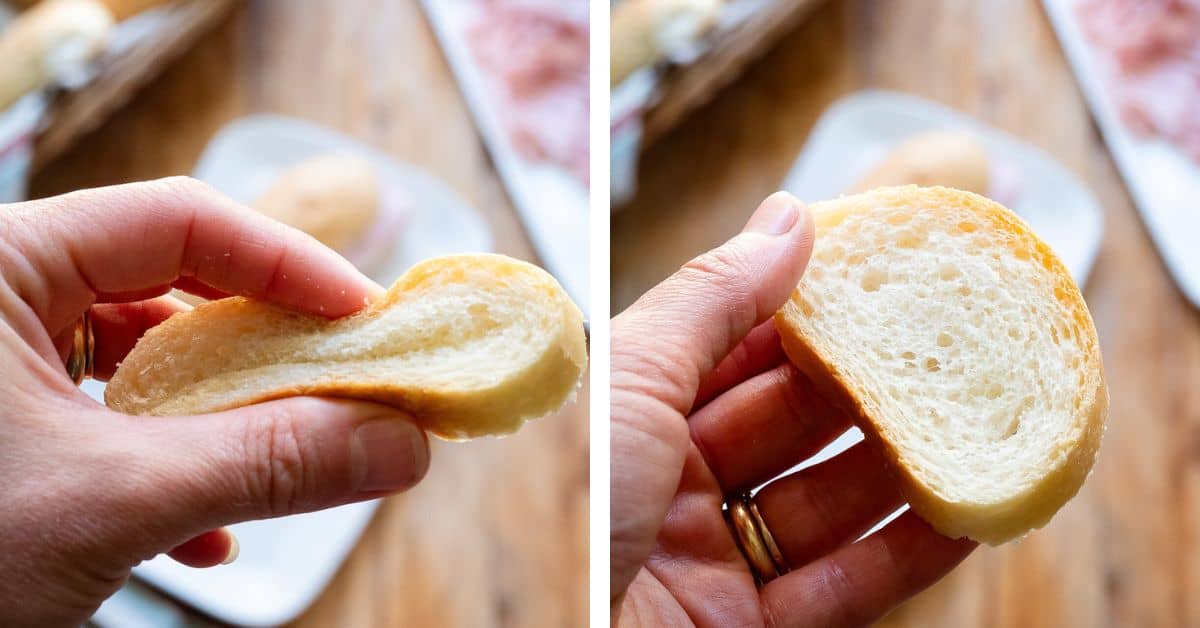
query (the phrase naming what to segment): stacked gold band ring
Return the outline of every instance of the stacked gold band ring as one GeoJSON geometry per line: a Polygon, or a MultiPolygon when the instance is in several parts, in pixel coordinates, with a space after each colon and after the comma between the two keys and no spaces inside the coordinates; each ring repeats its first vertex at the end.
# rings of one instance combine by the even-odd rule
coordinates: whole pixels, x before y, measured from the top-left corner
{"type": "Polygon", "coordinates": [[[782,553],[766,525],[752,496],[748,491],[727,501],[724,513],[728,525],[740,550],[747,562],[758,584],[762,586],[781,575],[787,573],[790,569],[782,553]]]}
{"type": "Polygon", "coordinates": [[[94,369],[94,341],[90,309],[83,314],[74,329],[73,341],[65,363],[67,372],[77,386],[85,379],[92,376],[94,369]]]}

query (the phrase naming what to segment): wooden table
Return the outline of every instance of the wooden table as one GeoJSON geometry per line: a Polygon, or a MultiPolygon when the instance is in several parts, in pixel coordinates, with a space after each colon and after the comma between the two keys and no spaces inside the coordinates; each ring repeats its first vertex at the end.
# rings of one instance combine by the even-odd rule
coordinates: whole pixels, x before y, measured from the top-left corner
{"type": "MultiPolygon", "coordinates": [[[[140,94],[132,104],[34,177],[33,194],[40,197],[80,188],[190,172],[208,139],[230,120],[254,112],[274,112],[311,119],[357,137],[441,178],[488,217],[500,252],[531,259],[534,255],[477,134],[456,86],[416,0],[305,1],[275,0],[250,2],[140,94]]],[[[295,626],[567,626],[587,622],[588,452],[587,389],[560,414],[529,425],[514,437],[466,443],[434,443],[433,463],[426,481],[410,493],[387,500],[330,587],[295,626]]]]}
{"type": "Polygon", "coordinates": [[[618,311],[689,258],[738,231],[758,201],[778,187],[820,113],[837,97],[868,86],[903,90],[959,108],[1044,148],[1090,185],[1103,205],[1107,229],[1099,257],[1085,292],[1101,338],[1113,405],[1098,467],[1079,495],[1043,530],[1012,546],[980,549],[949,577],[892,614],[882,625],[925,627],[1200,626],[1200,317],[1171,282],[1088,115],[1088,109],[1037,0],[911,0],[830,0],[735,84],[644,154],[638,198],[612,221],[612,304],[618,311]]]}

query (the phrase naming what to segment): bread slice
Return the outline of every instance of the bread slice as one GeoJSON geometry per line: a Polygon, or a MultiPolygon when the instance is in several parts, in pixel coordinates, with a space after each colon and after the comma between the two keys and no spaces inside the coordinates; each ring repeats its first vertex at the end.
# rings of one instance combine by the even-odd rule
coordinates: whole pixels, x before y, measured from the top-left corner
{"type": "Polygon", "coordinates": [[[515,432],[525,421],[554,412],[574,395],[587,359],[581,312],[549,274],[535,266],[500,255],[472,254],[431,259],[413,267],[383,296],[358,313],[335,321],[298,313],[239,297],[218,300],[176,315],[149,331],[120,365],[105,391],[106,404],[116,410],[135,415],[180,415],[218,411],[285,396],[316,395],[362,399],[391,405],[411,414],[423,427],[442,438],[459,439],[515,432]]]}
{"type": "Polygon", "coordinates": [[[898,481],[912,508],[943,535],[1000,545],[1044,525],[1079,490],[1095,461],[1107,415],[1108,400],[1096,331],[1083,298],[1060,259],[1014,213],[984,197],[950,188],[905,186],[881,189],[811,205],[817,232],[814,252],[797,290],[775,318],[787,355],[831,402],[845,409],[891,462],[898,481]]]}

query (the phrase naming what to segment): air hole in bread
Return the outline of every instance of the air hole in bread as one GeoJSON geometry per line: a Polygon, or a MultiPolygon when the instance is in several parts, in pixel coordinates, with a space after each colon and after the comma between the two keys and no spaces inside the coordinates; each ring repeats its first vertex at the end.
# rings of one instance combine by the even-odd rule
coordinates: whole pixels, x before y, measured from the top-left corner
{"type": "Polygon", "coordinates": [[[888,281],[887,271],[876,268],[871,268],[864,273],[861,282],[861,286],[865,292],[875,292],[879,290],[881,286],[888,281]]]}
{"type": "Polygon", "coordinates": [[[947,281],[955,279],[961,276],[961,271],[954,265],[950,263],[942,263],[939,268],[939,275],[942,280],[947,280],[947,281]]]}
{"type": "Polygon", "coordinates": [[[906,232],[907,233],[898,234],[895,243],[896,247],[904,249],[915,249],[921,246],[925,241],[924,237],[916,233],[906,232]]]}
{"type": "Polygon", "coordinates": [[[941,370],[939,361],[935,358],[931,357],[925,360],[924,365],[925,369],[930,372],[937,372],[941,370]]]}
{"type": "Polygon", "coordinates": [[[967,221],[963,221],[958,224],[958,229],[962,232],[966,233],[970,233],[974,232],[978,229],[978,225],[972,222],[967,221]]]}
{"type": "Polygon", "coordinates": [[[947,347],[951,346],[954,342],[953,337],[947,333],[943,332],[938,334],[937,341],[938,346],[943,347],[947,347]]]}

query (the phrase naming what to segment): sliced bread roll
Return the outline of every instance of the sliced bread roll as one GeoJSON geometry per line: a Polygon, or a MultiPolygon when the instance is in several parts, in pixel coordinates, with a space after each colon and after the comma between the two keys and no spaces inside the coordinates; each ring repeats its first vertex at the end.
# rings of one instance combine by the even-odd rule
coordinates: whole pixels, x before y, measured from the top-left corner
{"type": "Polygon", "coordinates": [[[369,400],[401,408],[432,433],[450,440],[511,433],[528,420],[556,411],[575,393],[587,359],[581,312],[550,275],[536,266],[499,255],[473,254],[431,259],[413,267],[382,297],[357,314],[335,320],[297,313],[238,297],[211,302],[176,315],[149,331],[121,364],[105,391],[106,404],[121,412],[139,415],[180,415],[217,411],[287,396],[318,395],[369,400]]]}
{"type": "Polygon", "coordinates": [[[0,33],[0,113],[28,93],[46,86],[70,72],[77,71],[102,51],[113,26],[113,16],[103,4],[94,0],[48,0],[22,13],[0,33]]]}
{"type": "Polygon", "coordinates": [[[713,26],[723,5],[723,0],[623,0],[612,7],[610,35],[610,81],[615,87],[639,69],[655,64],[680,47],[689,45],[713,26]]]}
{"type": "Polygon", "coordinates": [[[818,230],[814,252],[797,290],[775,318],[787,355],[833,403],[845,409],[891,462],[898,481],[912,508],[942,534],[999,545],[1044,525],[1079,490],[1095,461],[1107,415],[1108,401],[1096,331],[1084,300],[1063,264],[1017,215],[984,197],[954,189],[907,186],[880,189],[810,206],[818,230]]]}

